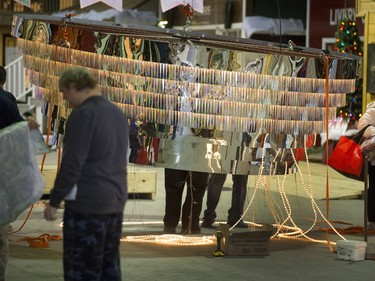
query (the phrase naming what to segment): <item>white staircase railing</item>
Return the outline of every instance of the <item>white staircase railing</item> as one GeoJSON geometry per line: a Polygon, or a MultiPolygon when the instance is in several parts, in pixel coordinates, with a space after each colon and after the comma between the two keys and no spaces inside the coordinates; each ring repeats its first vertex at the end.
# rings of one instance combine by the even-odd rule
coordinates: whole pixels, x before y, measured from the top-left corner
{"type": "Polygon", "coordinates": [[[11,92],[15,96],[17,100],[21,100],[23,98],[29,93],[31,92],[33,98],[34,96],[34,87],[29,81],[28,70],[24,68],[23,61],[23,57],[21,56],[15,60],[4,67],[7,72],[7,80],[4,86],[4,90],[11,92]]]}

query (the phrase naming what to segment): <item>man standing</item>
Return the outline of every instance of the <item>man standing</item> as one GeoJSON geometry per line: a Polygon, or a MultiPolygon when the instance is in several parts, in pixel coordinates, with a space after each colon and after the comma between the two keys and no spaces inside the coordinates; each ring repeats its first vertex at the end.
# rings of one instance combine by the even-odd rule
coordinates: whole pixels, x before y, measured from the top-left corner
{"type": "Polygon", "coordinates": [[[25,121],[24,120],[20,114],[20,113],[17,106],[17,101],[13,95],[13,94],[5,90],[4,89],[4,85],[6,81],[6,71],[4,67],[0,65],[0,111],[0,129],[4,128],[16,122],[23,121],[25,121]]]}
{"type": "MultiPolygon", "coordinates": [[[[6,71],[4,67],[0,65],[0,129],[2,129],[20,121],[24,121],[19,111],[17,106],[17,102],[15,98],[11,93],[4,90],[4,85],[6,81],[6,71]]],[[[0,226],[0,281],[5,281],[5,274],[8,258],[8,231],[9,225],[5,224],[0,226]]],[[[38,128],[39,126],[33,118],[29,117],[28,120],[28,124],[30,129],[38,128]]],[[[1,162],[0,165],[1,168],[1,162]]]]}
{"type": "Polygon", "coordinates": [[[165,185],[166,197],[164,221],[164,232],[170,234],[176,233],[176,228],[180,219],[181,214],[181,224],[182,222],[181,234],[198,234],[202,232],[199,226],[199,218],[202,207],[202,202],[209,174],[204,172],[195,172],[165,168],[164,177],[165,175],[165,185]],[[181,210],[183,192],[186,183],[187,189],[185,200],[181,210]]]}
{"type": "MultiPolygon", "coordinates": [[[[246,199],[247,187],[248,175],[232,175],[233,184],[231,204],[231,208],[228,210],[228,214],[227,223],[230,227],[234,226],[241,228],[246,228],[249,226],[240,219],[243,213],[244,204],[246,199]]],[[[204,228],[214,228],[213,224],[215,221],[216,215],[216,211],[215,211],[220,199],[222,189],[227,177],[227,174],[221,174],[215,173],[210,176],[207,187],[207,208],[204,212],[203,222],[201,226],[204,228]]]]}
{"type": "Polygon", "coordinates": [[[59,86],[64,98],[74,107],[66,123],[62,161],[50,197],[50,201],[45,210],[44,215],[47,220],[56,220],[56,212],[61,202],[65,200],[63,235],[64,239],[63,245],[64,251],[63,263],[65,280],[110,280],[116,281],[121,280],[119,247],[122,230],[123,211],[127,197],[127,177],[128,123],[121,111],[104,97],[100,95],[96,80],[87,70],[77,67],[66,68],[59,80],[59,86]]]}
{"type": "MultiPolygon", "coordinates": [[[[248,175],[241,175],[233,174],[232,177],[233,185],[231,203],[231,207],[228,211],[227,223],[231,227],[246,228],[249,226],[241,220],[240,220],[242,216],[247,192],[248,175]]],[[[206,203],[207,207],[204,213],[203,221],[201,226],[204,228],[213,228],[213,224],[215,221],[216,215],[216,211],[215,211],[220,199],[222,189],[227,177],[227,174],[214,173],[210,176],[207,187],[207,199],[206,203]]],[[[243,150],[250,146],[251,140],[251,136],[247,133],[242,133],[242,142],[239,148],[238,155],[242,155],[243,150]]],[[[244,159],[238,159],[242,161],[244,159]]]]}

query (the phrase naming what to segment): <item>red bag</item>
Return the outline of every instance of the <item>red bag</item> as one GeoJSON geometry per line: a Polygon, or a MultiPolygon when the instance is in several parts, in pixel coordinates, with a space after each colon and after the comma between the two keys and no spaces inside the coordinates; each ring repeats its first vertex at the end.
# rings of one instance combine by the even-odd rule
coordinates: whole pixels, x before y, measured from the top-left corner
{"type": "Polygon", "coordinates": [[[304,148],[296,148],[295,151],[295,157],[296,161],[301,161],[305,159],[305,152],[304,148]]]}
{"type": "Polygon", "coordinates": [[[344,136],[341,136],[337,144],[328,160],[328,165],[344,175],[353,178],[351,175],[357,176],[359,180],[363,175],[362,171],[363,165],[363,156],[361,150],[361,146],[353,140],[344,136]]]}
{"type": "Polygon", "coordinates": [[[148,154],[146,148],[143,147],[142,146],[138,152],[137,151],[136,164],[144,165],[148,165],[149,164],[148,161],[148,154]]]}
{"type": "Polygon", "coordinates": [[[157,138],[152,137],[148,137],[146,142],[148,143],[146,145],[141,147],[139,151],[137,153],[136,164],[145,165],[153,165],[158,159],[158,153],[159,139],[157,138]]]}

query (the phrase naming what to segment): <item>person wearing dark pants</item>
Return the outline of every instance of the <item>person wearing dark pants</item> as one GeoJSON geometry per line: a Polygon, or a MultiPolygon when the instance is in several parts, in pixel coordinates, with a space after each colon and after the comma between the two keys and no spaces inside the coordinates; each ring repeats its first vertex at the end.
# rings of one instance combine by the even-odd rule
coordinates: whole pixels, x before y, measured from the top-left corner
{"type": "Polygon", "coordinates": [[[122,234],[122,222],[123,212],[127,198],[127,180],[128,138],[129,134],[128,121],[118,107],[100,94],[96,79],[88,70],[78,67],[65,68],[59,79],[59,88],[63,93],[63,97],[74,107],[67,120],[64,141],[63,154],[59,171],[50,194],[50,200],[44,211],[45,219],[51,221],[56,219],[56,214],[61,202],[65,200],[63,233],[64,241],[64,255],[63,264],[65,281],[87,280],[94,281],[120,281],[121,277],[119,248],[120,238],[122,234]]]}
{"type": "MultiPolygon", "coordinates": [[[[227,223],[231,227],[236,224],[236,227],[246,228],[248,226],[243,221],[239,221],[243,213],[243,210],[246,197],[248,176],[246,175],[232,175],[233,186],[232,193],[231,203],[231,207],[228,211],[227,223]]],[[[201,226],[205,228],[212,228],[216,218],[216,211],[215,211],[220,199],[222,189],[228,175],[226,174],[213,173],[209,179],[207,189],[207,200],[206,202],[207,208],[204,212],[203,222],[201,226]]]]}
{"type": "Polygon", "coordinates": [[[368,228],[371,230],[375,230],[375,180],[375,165],[369,164],[369,168],[368,173],[369,177],[369,181],[367,197],[367,201],[368,203],[367,208],[368,222],[369,220],[368,228]]]}
{"type": "Polygon", "coordinates": [[[195,234],[201,232],[199,225],[199,219],[202,208],[202,202],[209,174],[204,172],[192,172],[184,170],[180,170],[165,168],[165,184],[166,198],[164,222],[164,232],[171,234],[176,233],[176,228],[179,222],[181,214],[181,222],[182,224],[181,233],[185,234],[190,233],[195,234]],[[187,190],[185,200],[182,209],[182,215],[181,213],[182,197],[185,185],[187,185],[187,190]]]}
{"type": "MultiPolygon", "coordinates": [[[[375,159],[369,159],[369,168],[368,172],[369,178],[368,195],[367,206],[368,226],[367,224],[369,230],[375,230],[375,159]]],[[[366,111],[358,121],[358,130],[360,131],[367,126],[363,134],[363,138],[367,139],[371,138],[375,136],[375,102],[371,102],[366,106],[366,111]]]]}
{"type": "Polygon", "coordinates": [[[115,249],[119,249],[122,230],[123,213],[105,214],[84,214],[66,210],[64,213],[64,222],[63,237],[64,255],[63,264],[66,280],[77,280],[78,273],[82,280],[118,280],[121,275],[119,251],[115,249]],[[101,279],[97,278],[101,275],[101,279]]]}

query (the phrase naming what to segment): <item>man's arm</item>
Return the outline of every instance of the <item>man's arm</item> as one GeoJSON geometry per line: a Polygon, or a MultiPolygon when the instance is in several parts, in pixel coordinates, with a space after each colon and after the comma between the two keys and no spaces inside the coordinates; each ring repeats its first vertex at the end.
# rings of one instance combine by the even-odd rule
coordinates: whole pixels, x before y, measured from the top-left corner
{"type": "Polygon", "coordinates": [[[91,127],[92,122],[91,117],[83,112],[74,112],[73,110],[68,120],[66,127],[66,133],[64,139],[64,150],[61,165],[55,181],[53,189],[51,190],[49,206],[57,208],[61,202],[71,191],[80,178],[82,170],[88,156],[91,141],[90,141],[93,131],[91,127]]]}
{"type": "Polygon", "coordinates": [[[28,125],[30,129],[38,129],[40,126],[35,119],[31,116],[27,116],[26,119],[26,120],[28,123],[28,125]]]}
{"type": "Polygon", "coordinates": [[[56,220],[56,218],[57,208],[53,207],[48,204],[47,203],[46,209],[44,211],[44,217],[47,221],[51,221],[56,220]]]}

